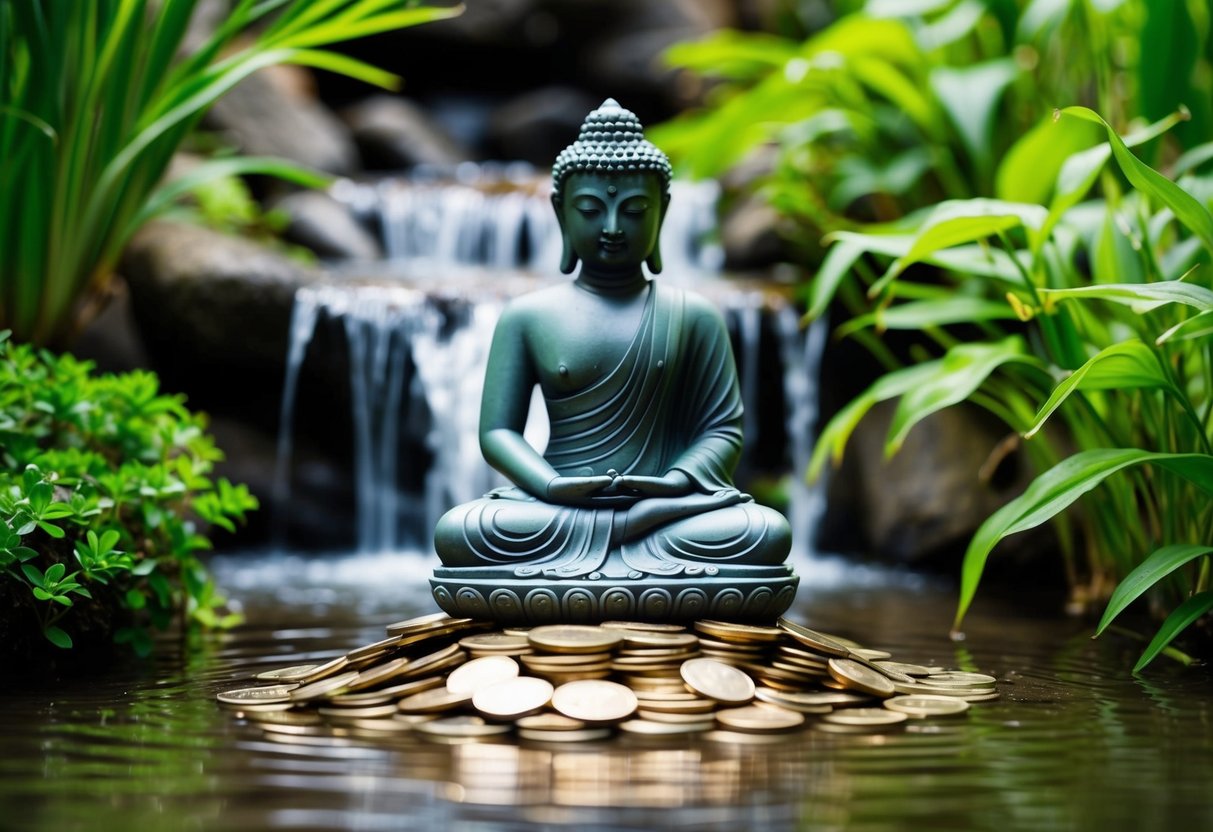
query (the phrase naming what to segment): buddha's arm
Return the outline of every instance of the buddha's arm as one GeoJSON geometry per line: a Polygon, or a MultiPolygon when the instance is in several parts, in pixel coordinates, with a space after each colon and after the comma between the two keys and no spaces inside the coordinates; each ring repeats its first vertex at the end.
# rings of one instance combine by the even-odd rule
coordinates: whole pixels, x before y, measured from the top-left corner
{"type": "Polygon", "coordinates": [[[538,379],[525,341],[525,314],[511,307],[504,312],[496,328],[490,350],[481,407],[480,440],[482,453],[487,462],[525,492],[541,500],[568,505],[593,504],[592,495],[612,483],[610,476],[584,477],[561,477],[546,460],[526,442],[523,436],[531,393],[538,379]]]}

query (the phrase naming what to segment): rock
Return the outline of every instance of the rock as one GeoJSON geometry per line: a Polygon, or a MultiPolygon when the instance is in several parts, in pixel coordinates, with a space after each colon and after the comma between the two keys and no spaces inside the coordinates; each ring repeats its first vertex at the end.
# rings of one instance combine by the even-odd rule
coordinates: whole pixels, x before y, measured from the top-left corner
{"type": "Polygon", "coordinates": [[[447,166],[471,159],[469,153],[438,125],[417,105],[405,99],[387,95],[376,95],[349,108],[342,113],[361,154],[363,166],[368,169],[398,170],[422,164],[447,166]]]}
{"type": "Polygon", "coordinates": [[[274,207],[287,215],[290,221],[283,235],[289,241],[306,247],[322,258],[333,260],[379,260],[382,256],[382,249],[376,236],[353,217],[347,207],[323,191],[308,190],[292,193],[278,201],[274,207]]]}
{"type": "Polygon", "coordinates": [[[336,174],[350,174],[358,168],[358,153],[352,137],[343,123],[306,91],[311,87],[310,74],[298,67],[272,66],[251,75],[227,93],[210,109],[203,122],[207,128],[219,131],[228,142],[246,154],[282,157],[315,169],[336,174]]]}
{"type": "Polygon", "coordinates": [[[884,441],[897,402],[878,403],[860,422],[846,448],[841,468],[830,473],[827,518],[819,544],[826,550],[862,549],[880,560],[910,566],[955,569],[957,557],[981,523],[997,509],[1024,490],[1032,474],[1005,442],[1016,438],[1003,424],[971,406],[949,407],[925,419],[912,429],[900,451],[888,460],[884,456],[884,441]],[[983,477],[983,468],[994,468],[993,476],[983,477]]]}
{"type": "Polygon", "coordinates": [[[490,116],[488,134],[496,158],[524,160],[542,169],[548,169],[559,152],[575,140],[586,113],[597,107],[601,102],[587,93],[568,86],[551,86],[518,95],[497,108],[490,116]]]}
{"type": "Polygon", "coordinates": [[[766,268],[789,257],[779,229],[785,222],[777,211],[761,196],[751,194],[737,200],[721,220],[720,236],[725,253],[726,270],[742,270],[766,268]]]}

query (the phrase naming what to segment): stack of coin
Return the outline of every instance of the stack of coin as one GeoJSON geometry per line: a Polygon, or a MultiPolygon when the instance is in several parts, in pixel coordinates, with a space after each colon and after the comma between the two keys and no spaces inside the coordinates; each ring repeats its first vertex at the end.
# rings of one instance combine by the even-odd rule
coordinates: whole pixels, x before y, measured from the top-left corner
{"type": "Polygon", "coordinates": [[[609,739],[617,731],[634,740],[694,736],[710,742],[764,743],[805,727],[829,733],[864,733],[900,730],[910,720],[962,715],[970,704],[998,697],[994,676],[893,661],[890,653],[816,631],[783,618],[773,628],[717,621],[696,621],[692,631],[678,625],[612,621],[599,626],[559,625],[491,631],[492,623],[453,618],[441,613],[389,625],[388,637],[322,663],[288,667],[256,674],[261,685],[219,693],[219,703],[260,724],[267,734],[296,741],[327,735],[368,737],[413,736],[433,743],[498,742],[511,736],[533,743],[575,743],[609,739]]]}

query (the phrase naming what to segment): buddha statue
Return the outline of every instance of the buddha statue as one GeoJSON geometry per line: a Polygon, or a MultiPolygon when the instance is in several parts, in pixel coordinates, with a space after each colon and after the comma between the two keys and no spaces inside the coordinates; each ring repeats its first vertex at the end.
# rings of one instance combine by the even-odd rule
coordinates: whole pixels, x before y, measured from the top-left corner
{"type": "Polygon", "coordinates": [[[742,448],[742,410],[734,358],[722,315],[704,298],[649,278],[662,270],[658,236],[669,201],[670,165],[664,154],[645,139],[637,117],[610,99],[586,118],[577,141],[560,154],[554,166],[552,201],[563,237],[562,273],[578,272],[574,280],[516,298],[507,305],[496,326],[487,365],[480,421],[480,443],[485,459],[513,484],[449,511],[437,525],[433,541],[442,564],[430,580],[438,605],[453,615],[529,624],[630,618],[662,622],[710,618],[770,620],[790,607],[798,580],[784,563],[792,541],[787,520],[777,511],[757,504],[733,485],[732,474],[742,448]],[[541,454],[522,438],[534,385],[539,384],[550,420],[550,440],[541,454]]]}

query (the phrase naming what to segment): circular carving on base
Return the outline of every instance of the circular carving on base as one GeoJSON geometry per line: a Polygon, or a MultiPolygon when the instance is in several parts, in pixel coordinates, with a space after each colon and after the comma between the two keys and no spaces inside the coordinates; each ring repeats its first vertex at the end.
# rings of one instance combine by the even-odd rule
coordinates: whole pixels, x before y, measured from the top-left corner
{"type": "Polygon", "coordinates": [[[562,608],[566,621],[577,623],[590,620],[595,612],[597,605],[594,595],[587,590],[578,588],[567,590],[562,601],[562,608]]]}
{"type": "Polygon", "coordinates": [[[744,614],[748,617],[758,618],[763,617],[768,613],[774,593],[770,587],[757,587],[751,592],[744,605],[744,614]]]}
{"type": "Polygon", "coordinates": [[[696,588],[689,588],[681,591],[676,598],[674,613],[677,618],[690,620],[699,618],[706,609],[708,604],[707,597],[703,590],[696,588]]]}
{"type": "Polygon", "coordinates": [[[661,588],[649,588],[642,593],[639,600],[639,613],[642,620],[664,621],[669,618],[674,605],[673,598],[668,590],[661,588]]]}
{"type": "Polygon", "coordinates": [[[560,607],[556,593],[549,589],[543,588],[536,588],[527,593],[523,605],[525,616],[528,621],[535,622],[549,622],[558,620],[560,607]]]}
{"type": "Polygon", "coordinates": [[[433,597],[440,608],[449,614],[453,614],[457,611],[455,601],[450,592],[445,586],[440,585],[434,587],[432,591],[433,597]]]}
{"type": "Polygon", "coordinates": [[[631,619],[635,605],[635,598],[630,590],[620,587],[616,587],[607,591],[601,598],[601,606],[602,614],[605,618],[616,619],[631,619]]]}
{"type": "Polygon", "coordinates": [[[744,597],[739,589],[730,587],[720,591],[712,602],[712,615],[723,620],[728,620],[739,613],[743,607],[744,597]]]}
{"type": "Polygon", "coordinates": [[[519,597],[512,589],[500,588],[493,591],[488,598],[495,618],[502,619],[517,620],[523,608],[519,597]]]}
{"type": "Polygon", "coordinates": [[[794,601],[796,592],[795,584],[788,586],[784,586],[777,594],[772,605],[771,614],[777,615],[781,614],[789,609],[794,601]]]}
{"type": "Polygon", "coordinates": [[[464,616],[479,619],[485,619],[490,617],[489,605],[479,591],[468,587],[461,587],[455,595],[457,610],[464,616]]]}

